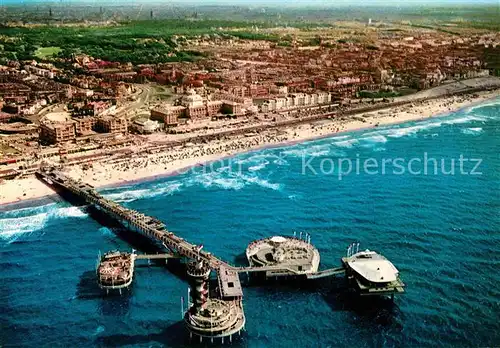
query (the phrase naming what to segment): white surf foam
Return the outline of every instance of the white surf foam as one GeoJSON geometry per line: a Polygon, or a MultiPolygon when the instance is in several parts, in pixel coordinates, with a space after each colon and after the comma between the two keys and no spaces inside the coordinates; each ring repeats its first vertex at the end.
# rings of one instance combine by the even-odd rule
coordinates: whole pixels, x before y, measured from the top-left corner
{"type": "Polygon", "coordinates": [[[57,203],[49,203],[47,204],[33,207],[29,207],[21,208],[4,212],[2,215],[3,216],[7,218],[11,217],[16,218],[20,216],[21,215],[25,216],[29,215],[33,215],[50,212],[55,207],[57,203]]]}
{"type": "Polygon", "coordinates": [[[227,190],[238,190],[242,189],[246,185],[242,181],[235,177],[231,177],[233,173],[224,171],[220,172],[215,171],[209,173],[199,174],[188,178],[183,184],[188,187],[199,185],[207,189],[216,187],[227,190]]]}
{"type": "Polygon", "coordinates": [[[257,177],[258,176],[242,176],[242,178],[245,182],[249,183],[265,188],[271,189],[276,191],[280,190],[281,186],[279,183],[272,183],[265,179],[257,177]]]}
{"type": "Polygon", "coordinates": [[[152,198],[158,196],[163,196],[170,195],[180,190],[182,184],[178,182],[168,182],[154,185],[150,187],[143,189],[129,190],[121,192],[108,194],[104,194],[106,198],[122,203],[126,203],[141,199],[152,198]]]}
{"type": "Polygon", "coordinates": [[[316,157],[325,156],[329,154],[330,152],[330,145],[328,144],[326,145],[317,145],[311,146],[306,149],[306,156],[311,157],[316,157]]]}
{"type": "Polygon", "coordinates": [[[279,190],[281,186],[280,184],[272,183],[258,175],[258,173],[262,165],[258,165],[259,168],[255,168],[246,173],[237,169],[233,168],[230,170],[219,170],[207,173],[202,173],[192,176],[186,177],[183,182],[183,185],[187,187],[196,186],[201,186],[206,189],[211,188],[218,188],[226,190],[240,190],[249,185],[255,185],[274,190],[279,190]]]}
{"type": "Polygon", "coordinates": [[[54,212],[54,216],[61,218],[68,217],[85,217],[89,215],[84,211],[82,207],[66,207],[64,208],[60,208],[55,211],[54,212]]]}
{"type": "Polygon", "coordinates": [[[301,145],[301,147],[291,149],[283,151],[281,154],[286,156],[302,158],[305,157],[316,157],[325,156],[330,154],[331,148],[330,144],[320,144],[316,145],[301,145]]]}
{"type": "Polygon", "coordinates": [[[254,172],[258,171],[265,168],[268,162],[267,163],[263,163],[253,166],[249,167],[248,170],[254,172]]]}
{"type": "Polygon", "coordinates": [[[45,225],[48,218],[49,213],[39,213],[41,214],[11,218],[0,219],[0,238],[9,242],[12,242],[22,235],[25,234],[30,234],[34,232],[42,229],[45,225]]]}
{"type": "Polygon", "coordinates": [[[372,143],[385,143],[387,142],[387,138],[383,135],[379,134],[374,134],[374,135],[367,137],[360,138],[361,141],[372,143]]]}
{"type": "Polygon", "coordinates": [[[357,139],[348,139],[350,140],[337,141],[332,144],[338,147],[347,148],[352,148],[356,143],[357,145],[358,141],[357,139]]]}
{"type": "Polygon", "coordinates": [[[470,115],[461,117],[455,118],[454,118],[447,120],[443,120],[443,124],[451,125],[456,124],[463,124],[468,123],[474,121],[479,121],[483,122],[488,120],[486,119],[488,118],[475,115],[470,115]]]}
{"type": "Polygon", "coordinates": [[[117,193],[107,194],[105,194],[106,198],[110,199],[114,201],[124,203],[134,201],[138,199],[145,198],[152,191],[149,189],[140,189],[136,190],[130,190],[117,193]]]}
{"type": "Polygon", "coordinates": [[[473,128],[469,128],[461,129],[461,131],[462,133],[468,135],[478,135],[482,133],[483,131],[484,130],[480,127],[471,127],[473,128]]]}
{"type": "Polygon", "coordinates": [[[442,122],[438,121],[433,121],[426,123],[422,123],[411,126],[401,128],[397,128],[389,129],[387,133],[387,137],[392,138],[398,138],[406,136],[411,136],[415,135],[419,132],[442,126],[442,122]]]}
{"type": "Polygon", "coordinates": [[[51,203],[46,205],[35,207],[29,207],[11,211],[4,214],[4,218],[0,219],[0,238],[9,242],[13,242],[23,234],[30,234],[44,228],[49,220],[73,217],[79,218],[88,216],[87,215],[82,207],[76,207],[72,206],[68,207],[56,207],[56,203],[51,203]]]}
{"type": "Polygon", "coordinates": [[[286,156],[295,157],[304,157],[306,154],[306,150],[303,148],[294,148],[296,149],[291,149],[283,151],[282,154],[286,156]]]}
{"type": "Polygon", "coordinates": [[[470,113],[480,109],[492,106],[500,106],[500,98],[493,100],[493,101],[482,104],[472,106],[472,107],[466,109],[465,111],[468,113],[470,113]]]}
{"type": "Polygon", "coordinates": [[[351,137],[350,135],[338,135],[340,136],[335,136],[330,138],[333,142],[338,140],[342,140],[347,139],[351,137]]]}

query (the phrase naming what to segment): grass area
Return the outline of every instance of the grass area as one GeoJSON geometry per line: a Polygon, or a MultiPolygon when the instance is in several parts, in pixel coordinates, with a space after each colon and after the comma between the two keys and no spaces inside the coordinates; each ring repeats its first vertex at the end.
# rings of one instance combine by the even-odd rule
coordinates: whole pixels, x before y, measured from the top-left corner
{"type": "Polygon", "coordinates": [[[171,94],[156,94],[155,96],[158,100],[162,100],[165,101],[169,100],[173,98],[171,94]]]}
{"type": "Polygon", "coordinates": [[[6,144],[0,144],[0,153],[4,155],[11,155],[18,154],[19,152],[13,148],[6,144]]]}
{"type": "Polygon", "coordinates": [[[204,56],[201,52],[183,50],[181,46],[173,39],[174,35],[182,35],[187,37],[206,34],[216,34],[221,36],[232,35],[247,39],[274,39],[273,35],[255,33],[246,29],[253,23],[215,20],[203,20],[195,21],[176,19],[168,20],[123,22],[116,26],[100,27],[84,27],[80,26],[68,27],[43,26],[37,27],[0,27],[0,43],[4,49],[0,51],[0,63],[9,60],[25,60],[37,58],[47,58],[51,54],[66,58],[82,53],[105,60],[123,62],[130,62],[135,64],[152,63],[161,63],[177,61],[196,61],[204,56]]]}
{"type": "Polygon", "coordinates": [[[36,50],[34,54],[37,57],[41,59],[46,59],[44,58],[50,57],[57,54],[63,50],[59,47],[55,46],[50,46],[52,47],[41,47],[36,50]]]}
{"type": "Polygon", "coordinates": [[[169,89],[168,91],[167,88],[163,86],[153,86],[154,92],[159,94],[164,93],[169,93],[169,89]]]}

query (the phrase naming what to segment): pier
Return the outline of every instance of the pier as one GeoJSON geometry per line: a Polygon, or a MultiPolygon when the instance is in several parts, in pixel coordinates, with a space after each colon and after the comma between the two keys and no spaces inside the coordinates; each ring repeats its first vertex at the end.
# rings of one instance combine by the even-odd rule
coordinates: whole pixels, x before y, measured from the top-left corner
{"type": "Polygon", "coordinates": [[[201,246],[193,244],[167,230],[165,225],[157,219],[134,210],[126,208],[98,193],[91,185],[74,180],[60,172],[52,169],[46,169],[35,172],[37,177],[65,197],[70,196],[91,205],[122,224],[126,228],[144,235],[164,249],[165,254],[139,255],[132,253],[111,252],[104,255],[96,269],[99,285],[107,290],[127,288],[132,282],[135,260],[145,259],[149,260],[154,259],[185,258],[191,260],[187,268],[187,274],[190,281],[192,302],[188,304],[184,319],[191,336],[197,336],[201,342],[205,338],[220,338],[223,342],[225,336],[230,339],[244,328],[245,320],[242,302],[243,294],[239,273],[260,273],[268,277],[300,277],[304,279],[316,279],[345,274],[350,283],[363,295],[392,295],[403,292],[404,284],[399,281],[398,272],[392,264],[380,255],[370,251],[354,253],[353,244],[349,247],[347,257],[342,259],[342,266],[319,271],[319,253],[310,242],[310,236],[290,237],[277,236],[252,242],[247,248],[246,253],[250,266],[244,267],[236,267],[203,250],[201,246]],[[212,271],[217,272],[218,298],[208,298],[207,282],[212,271]],[[379,264],[383,265],[386,278],[391,277],[391,282],[380,288],[380,280],[370,278],[378,275],[379,264]],[[375,271],[369,267],[377,267],[375,271]],[[367,259],[374,262],[366,263],[367,259]],[[364,266],[358,270],[358,265],[364,266]]]}
{"type": "MultiPolygon", "coordinates": [[[[300,275],[305,273],[288,265],[264,266],[235,267],[218,258],[212,254],[203,250],[198,246],[189,242],[167,230],[165,225],[157,219],[131,209],[126,208],[115,202],[106,198],[97,192],[91,185],[73,180],[60,172],[52,170],[46,171],[37,171],[36,176],[45,183],[59,191],[66,191],[94,206],[119,222],[129,229],[139,232],[154,241],[157,242],[168,250],[171,257],[184,257],[192,259],[200,259],[209,265],[211,269],[217,270],[222,267],[227,270],[239,273],[242,272],[271,272],[280,273],[284,275],[300,275]]],[[[323,272],[317,272],[317,278],[327,273],[323,272]]]]}

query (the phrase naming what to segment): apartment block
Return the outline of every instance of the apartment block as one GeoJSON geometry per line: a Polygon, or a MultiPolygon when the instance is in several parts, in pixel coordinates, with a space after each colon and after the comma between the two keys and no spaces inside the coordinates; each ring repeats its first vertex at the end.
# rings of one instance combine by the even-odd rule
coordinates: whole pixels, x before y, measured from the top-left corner
{"type": "Polygon", "coordinates": [[[59,123],[42,123],[40,127],[40,140],[44,142],[54,144],[68,141],[72,140],[76,138],[75,123],[74,121],[66,121],[59,123]]]}

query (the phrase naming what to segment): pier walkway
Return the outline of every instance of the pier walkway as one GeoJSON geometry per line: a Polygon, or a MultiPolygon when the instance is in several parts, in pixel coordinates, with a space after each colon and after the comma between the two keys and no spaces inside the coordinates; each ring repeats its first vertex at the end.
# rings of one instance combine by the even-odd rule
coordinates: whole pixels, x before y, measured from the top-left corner
{"type": "Polygon", "coordinates": [[[174,258],[178,258],[180,257],[172,254],[137,254],[136,256],[135,254],[135,259],[139,260],[142,259],[154,260],[155,259],[165,259],[174,258]]]}
{"type": "Polygon", "coordinates": [[[306,276],[311,279],[320,278],[337,274],[342,273],[343,268],[337,268],[311,273],[298,272],[285,266],[241,267],[236,267],[229,264],[208,252],[204,251],[198,246],[189,242],[167,230],[164,224],[157,219],[146,215],[134,210],[126,208],[115,202],[106,198],[100,194],[89,184],[74,180],[58,171],[54,170],[41,170],[36,172],[36,176],[45,183],[50,186],[57,189],[63,193],[68,192],[101,210],[110,216],[119,221],[126,227],[139,232],[153,240],[160,243],[167,249],[169,253],[156,255],[137,255],[136,258],[156,258],[185,257],[203,260],[209,265],[211,269],[216,270],[220,274],[230,271],[235,274],[245,272],[271,272],[274,274],[287,275],[301,275],[306,276]],[[224,272],[220,272],[222,268],[224,272]]]}

